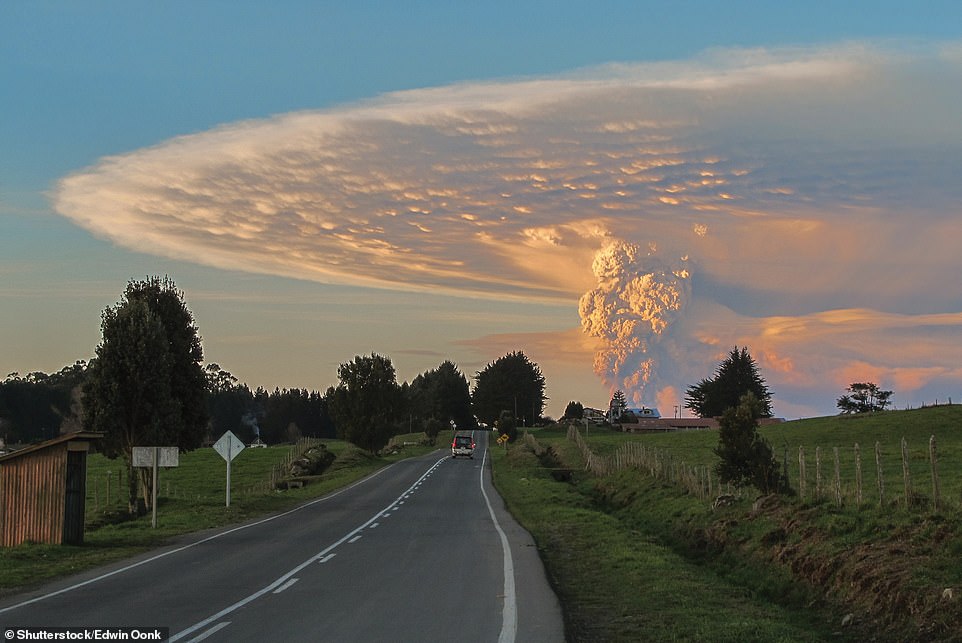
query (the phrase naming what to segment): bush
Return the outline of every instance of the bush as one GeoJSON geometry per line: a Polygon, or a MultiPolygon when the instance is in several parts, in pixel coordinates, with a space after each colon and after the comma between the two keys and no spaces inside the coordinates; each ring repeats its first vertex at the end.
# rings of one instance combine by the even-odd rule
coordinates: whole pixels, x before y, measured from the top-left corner
{"type": "Polygon", "coordinates": [[[722,482],[729,482],[738,486],[753,485],[764,493],[785,493],[789,491],[787,480],[781,471],[770,445],[758,433],[758,418],[762,416],[762,403],[754,394],[749,392],[741,397],[739,406],[726,409],[719,422],[719,444],[714,451],[722,460],[717,464],[715,470],[722,482]]]}
{"type": "Polygon", "coordinates": [[[438,437],[445,427],[444,423],[437,419],[432,417],[424,423],[424,431],[431,444],[435,444],[438,437]]]}

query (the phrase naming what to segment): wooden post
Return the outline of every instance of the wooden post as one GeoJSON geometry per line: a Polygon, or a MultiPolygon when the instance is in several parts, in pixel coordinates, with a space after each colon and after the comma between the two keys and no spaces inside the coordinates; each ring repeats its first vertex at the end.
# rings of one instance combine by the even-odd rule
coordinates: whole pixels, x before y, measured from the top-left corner
{"type": "Polygon", "coordinates": [[[875,442],[875,454],[877,478],[877,487],[879,495],[879,505],[880,507],[884,506],[884,484],[882,467],[881,462],[881,456],[880,445],[878,441],[875,442]]]}
{"type": "Polygon", "coordinates": [[[805,456],[804,447],[800,445],[798,449],[799,467],[799,498],[804,501],[806,488],[806,477],[805,456]]]}
{"type": "Polygon", "coordinates": [[[912,491],[907,442],[903,436],[901,443],[902,462],[903,472],[903,483],[905,498],[905,505],[906,509],[910,508],[912,491]]]}
{"type": "Polygon", "coordinates": [[[838,447],[833,447],[834,461],[834,489],[836,505],[837,507],[841,508],[842,504],[840,481],[840,471],[839,452],[838,447]]]}
{"type": "Polygon", "coordinates": [[[940,484],[938,472],[937,458],[936,441],[934,433],[930,438],[929,449],[931,468],[933,491],[933,507],[935,512],[939,512],[941,507],[940,504],[940,484]]]}
{"type": "Polygon", "coordinates": [[[862,480],[862,470],[859,444],[855,443],[854,448],[856,475],[856,507],[860,508],[863,499],[862,480]]]}
{"type": "Polygon", "coordinates": [[[816,463],[816,475],[815,498],[816,503],[821,500],[821,496],[822,486],[821,482],[822,478],[821,473],[821,451],[820,446],[817,446],[815,451],[816,463]]]}

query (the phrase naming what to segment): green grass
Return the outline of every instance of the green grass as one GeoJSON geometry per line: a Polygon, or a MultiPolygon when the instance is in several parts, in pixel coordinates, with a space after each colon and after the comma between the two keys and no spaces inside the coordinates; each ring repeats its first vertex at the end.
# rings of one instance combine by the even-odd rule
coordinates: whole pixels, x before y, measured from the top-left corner
{"type": "Polygon", "coordinates": [[[282,511],[352,483],[397,460],[432,451],[436,447],[423,445],[404,447],[394,454],[383,457],[374,457],[341,440],[323,440],[325,446],[338,456],[324,474],[314,477],[302,488],[279,491],[268,490],[271,470],[290,455],[292,447],[280,446],[261,449],[245,449],[231,464],[231,504],[226,507],[226,462],[211,447],[180,454],[179,467],[159,470],[158,483],[157,528],[152,528],[150,514],[131,519],[126,517],[126,476],[122,460],[109,460],[98,454],[88,455],[87,490],[87,521],[84,544],[77,546],[28,544],[0,549],[0,593],[7,594],[34,586],[44,581],[122,559],[156,547],[182,534],[243,522],[263,515],[282,511]]]}
{"type": "MultiPolygon", "coordinates": [[[[856,441],[863,445],[863,479],[866,501],[858,508],[850,494],[840,509],[830,500],[783,498],[752,508],[757,495],[749,490],[732,506],[712,511],[709,500],[699,500],[678,486],[628,470],[597,478],[586,474],[580,452],[561,426],[533,431],[542,446],[551,446],[554,462],[539,461],[521,440],[496,462],[496,482],[513,512],[534,535],[566,608],[573,640],[727,640],[731,637],[800,640],[797,628],[833,639],[871,637],[881,640],[962,640],[962,511],[957,500],[962,481],[962,430],[962,406],[883,413],[871,416],[819,418],[763,427],[762,433],[776,447],[783,441],[794,446],[793,484],[797,484],[797,447],[802,444],[809,455],[809,486],[814,487],[814,447],[830,455],[823,460],[823,485],[832,473],[831,446],[850,446],[839,453],[843,487],[854,488],[854,462],[850,448],[856,441]],[[903,435],[910,445],[914,489],[930,497],[906,509],[901,502],[901,460],[897,446],[903,435]],[[671,624],[661,624],[649,613],[665,614],[688,593],[697,595],[707,587],[708,594],[736,597],[755,607],[713,603],[707,597],[671,619],[671,624]],[[928,438],[937,435],[943,506],[937,513],[931,505],[928,438]],[[883,445],[887,497],[882,507],[875,495],[874,441],[883,445]],[[568,466],[576,473],[572,484],[559,483],[548,477],[548,467],[568,466]],[[715,624],[709,632],[697,630],[700,605],[713,605],[715,624]],[[729,612],[760,615],[743,622],[729,612]],[[854,624],[841,628],[841,618],[850,613],[854,624]],[[671,570],[661,574],[652,556],[671,570]],[[591,593],[605,598],[593,603],[591,593]]],[[[713,466],[717,431],[646,434],[628,434],[592,427],[587,438],[594,453],[611,454],[627,441],[639,441],[668,451],[673,457],[693,465],[713,466]]]]}
{"type": "MultiPolygon", "coordinates": [[[[829,637],[830,629],[809,613],[796,611],[760,597],[740,583],[729,580],[683,556],[661,541],[661,535],[642,524],[628,524],[618,515],[600,509],[594,498],[593,480],[584,479],[573,484],[555,481],[531,451],[518,444],[507,452],[492,450],[497,486],[511,510],[535,538],[564,610],[568,640],[575,641],[816,641],[829,637]]],[[[556,442],[556,448],[563,450],[566,445],[556,442]]]]}
{"type": "MultiPolygon", "coordinates": [[[[935,435],[941,500],[946,508],[962,509],[962,404],[866,415],[834,416],[793,421],[761,427],[760,433],[769,443],[780,463],[787,459],[792,488],[799,489],[799,447],[804,447],[806,467],[806,498],[812,499],[816,484],[816,447],[821,449],[822,499],[831,493],[834,475],[834,447],[838,447],[841,486],[845,504],[854,504],[856,499],[856,463],[854,445],[859,444],[861,455],[863,504],[879,505],[874,446],[877,441],[880,445],[885,505],[902,503],[905,499],[900,441],[905,438],[909,451],[909,467],[912,492],[930,503],[933,496],[929,444],[930,437],[935,435]]],[[[718,440],[716,431],[693,431],[666,433],[630,434],[607,428],[590,427],[588,437],[590,446],[597,454],[610,454],[627,441],[636,441],[666,450],[674,457],[690,465],[712,467],[717,459],[713,452],[718,440]]]]}

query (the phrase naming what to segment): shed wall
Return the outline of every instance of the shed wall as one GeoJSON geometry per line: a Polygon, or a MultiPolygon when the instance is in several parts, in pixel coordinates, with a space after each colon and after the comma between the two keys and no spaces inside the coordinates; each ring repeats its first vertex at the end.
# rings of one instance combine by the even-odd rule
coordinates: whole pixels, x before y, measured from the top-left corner
{"type": "Polygon", "coordinates": [[[0,464],[0,546],[14,546],[26,541],[41,543],[61,543],[64,535],[64,491],[66,479],[67,450],[65,444],[57,444],[0,464]]]}

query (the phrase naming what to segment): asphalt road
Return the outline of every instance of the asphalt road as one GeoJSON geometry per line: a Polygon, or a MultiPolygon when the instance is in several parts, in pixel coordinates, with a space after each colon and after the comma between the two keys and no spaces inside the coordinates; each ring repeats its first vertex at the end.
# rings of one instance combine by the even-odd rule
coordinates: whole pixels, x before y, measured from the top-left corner
{"type": "Polygon", "coordinates": [[[31,593],[5,598],[0,604],[0,628],[5,632],[30,627],[84,626],[93,628],[166,627],[172,641],[534,641],[564,641],[561,611],[530,536],[509,516],[491,482],[486,453],[488,434],[478,432],[475,458],[452,460],[446,451],[401,461],[352,486],[275,517],[195,537],[133,560],[48,585],[31,593]]]}

